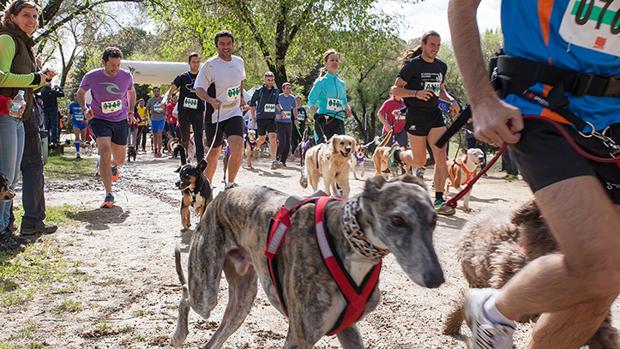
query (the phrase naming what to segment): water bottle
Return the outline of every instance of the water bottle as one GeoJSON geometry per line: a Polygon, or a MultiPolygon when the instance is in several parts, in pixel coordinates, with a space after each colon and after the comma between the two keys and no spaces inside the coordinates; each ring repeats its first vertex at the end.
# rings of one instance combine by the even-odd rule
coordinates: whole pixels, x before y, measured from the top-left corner
{"type": "Polygon", "coordinates": [[[17,118],[21,117],[20,109],[25,105],[25,96],[24,98],[25,91],[23,90],[19,90],[17,96],[14,97],[10,108],[9,114],[14,117],[17,118]]]}

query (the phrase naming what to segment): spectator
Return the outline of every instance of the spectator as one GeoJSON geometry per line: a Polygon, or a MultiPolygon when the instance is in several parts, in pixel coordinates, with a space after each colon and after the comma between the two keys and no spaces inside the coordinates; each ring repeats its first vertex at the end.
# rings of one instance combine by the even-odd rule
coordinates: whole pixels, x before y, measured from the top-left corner
{"type": "MultiPolygon", "coordinates": [[[[31,36],[37,30],[39,6],[35,3],[30,1],[14,0],[6,6],[5,14],[0,25],[0,95],[10,99],[17,95],[19,90],[25,91],[25,104],[18,112],[0,113],[0,172],[7,176],[11,188],[15,184],[24,149],[24,128],[23,121],[27,121],[31,117],[33,101],[33,91],[52,79],[57,74],[53,71],[36,72],[33,49],[34,43],[31,36]]],[[[0,201],[0,249],[24,250],[24,241],[14,236],[9,226],[11,201],[0,201]]]]}
{"type": "Polygon", "coordinates": [[[142,98],[138,100],[136,107],[135,114],[140,120],[138,124],[138,129],[136,147],[136,152],[141,145],[142,152],[146,153],[146,138],[148,131],[148,116],[146,112],[145,102],[142,98]]]}
{"type": "Polygon", "coordinates": [[[58,107],[58,98],[65,96],[61,88],[58,86],[51,87],[51,83],[47,83],[41,91],[41,96],[43,100],[43,109],[45,117],[45,127],[48,131],[50,144],[56,145],[59,143],[60,131],[60,121],[58,107]]]}

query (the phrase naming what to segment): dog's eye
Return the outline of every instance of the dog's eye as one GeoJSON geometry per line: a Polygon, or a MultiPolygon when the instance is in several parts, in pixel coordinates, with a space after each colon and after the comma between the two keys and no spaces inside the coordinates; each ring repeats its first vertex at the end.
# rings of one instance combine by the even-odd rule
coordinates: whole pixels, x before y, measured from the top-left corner
{"type": "Polygon", "coordinates": [[[403,218],[399,216],[393,216],[389,219],[391,220],[391,224],[395,226],[400,226],[404,225],[405,222],[403,218]]]}

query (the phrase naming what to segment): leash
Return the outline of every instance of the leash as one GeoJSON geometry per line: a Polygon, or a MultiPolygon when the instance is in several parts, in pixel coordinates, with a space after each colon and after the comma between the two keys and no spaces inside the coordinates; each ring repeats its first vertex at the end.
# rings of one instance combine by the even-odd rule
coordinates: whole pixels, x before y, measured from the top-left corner
{"type": "Polygon", "coordinates": [[[209,149],[205,155],[205,158],[208,158],[213,148],[214,142],[215,144],[215,139],[217,138],[217,134],[219,126],[220,119],[221,103],[220,103],[219,107],[218,105],[217,115],[215,132],[211,143],[209,147],[209,149]]]}
{"type": "MultiPolygon", "coordinates": [[[[576,143],[566,129],[557,122],[549,118],[542,116],[523,116],[523,120],[541,120],[553,125],[575,151],[586,159],[600,163],[616,163],[620,168],[620,150],[615,153],[610,153],[611,158],[605,158],[590,154],[576,143]]],[[[455,196],[447,201],[445,204],[453,208],[457,207],[457,201],[461,199],[473,186],[477,182],[481,176],[485,174],[503,154],[508,146],[505,142],[498,152],[478,174],[455,196]]]]}

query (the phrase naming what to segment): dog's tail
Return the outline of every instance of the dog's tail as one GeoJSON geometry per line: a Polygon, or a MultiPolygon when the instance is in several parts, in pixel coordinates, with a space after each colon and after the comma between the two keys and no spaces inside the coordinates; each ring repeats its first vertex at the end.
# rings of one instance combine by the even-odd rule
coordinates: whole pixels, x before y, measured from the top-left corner
{"type": "Polygon", "coordinates": [[[393,132],[393,130],[390,130],[385,136],[383,140],[381,142],[377,147],[381,147],[386,146],[390,139],[391,139],[393,132]]]}
{"type": "Polygon", "coordinates": [[[176,247],[175,248],[175,263],[177,275],[182,286],[186,284],[186,279],[182,268],[181,259],[181,251],[180,244],[177,243],[176,247]]]}

